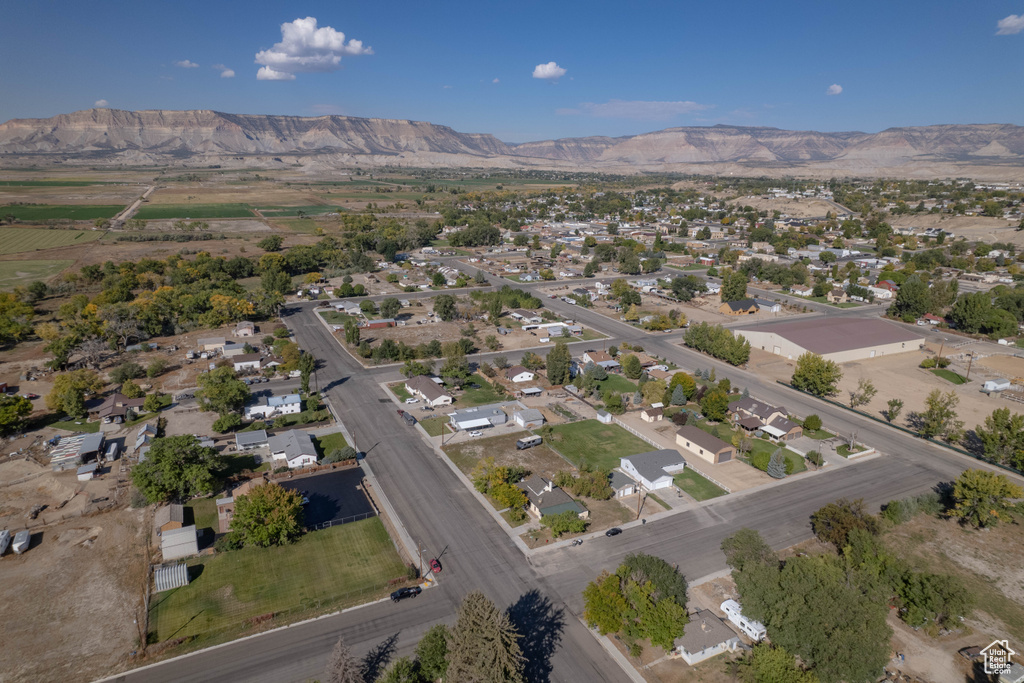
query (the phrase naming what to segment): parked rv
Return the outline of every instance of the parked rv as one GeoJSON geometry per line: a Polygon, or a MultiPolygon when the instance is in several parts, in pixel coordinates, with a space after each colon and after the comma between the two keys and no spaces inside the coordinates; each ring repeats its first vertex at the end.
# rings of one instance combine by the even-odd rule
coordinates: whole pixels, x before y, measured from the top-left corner
{"type": "Polygon", "coordinates": [[[12,549],[15,553],[20,555],[22,553],[28,548],[30,541],[30,532],[27,530],[22,530],[15,534],[12,545],[12,549]]]}

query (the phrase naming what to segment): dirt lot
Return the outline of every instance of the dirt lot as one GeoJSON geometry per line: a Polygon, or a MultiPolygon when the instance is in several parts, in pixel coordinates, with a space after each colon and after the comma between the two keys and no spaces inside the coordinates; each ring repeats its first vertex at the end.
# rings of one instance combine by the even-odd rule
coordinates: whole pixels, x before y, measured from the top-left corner
{"type": "Polygon", "coordinates": [[[793,199],[752,196],[738,198],[734,203],[744,206],[750,206],[758,210],[779,211],[783,214],[796,218],[824,217],[829,212],[838,212],[833,205],[819,199],[793,199]]]}
{"type": "MultiPolygon", "coordinates": [[[[955,385],[918,366],[923,359],[935,356],[939,347],[932,349],[929,343],[927,351],[915,350],[899,354],[889,355],[842,364],[843,377],[838,386],[839,394],[831,398],[844,402],[848,401],[850,391],[856,390],[861,378],[870,379],[878,391],[876,397],[867,405],[859,408],[882,418],[890,398],[899,397],[904,401],[904,407],[896,423],[908,427],[911,412],[925,410],[925,398],[932,390],[955,391],[960,398],[958,413],[966,428],[970,429],[979,424],[995,409],[1012,405],[995,397],[990,398],[980,392],[982,381],[974,371],[969,384],[955,385]]],[[[796,363],[758,349],[752,349],[749,366],[759,374],[773,379],[790,381],[796,363]]],[[[965,375],[967,369],[954,362],[949,368],[965,375]]]]}
{"type": "Polygon", "coordinates": [[[894,216],[887,218],[893,227],[914,227],[923,228],[936,227],[953,233],[955,237],[963,237],[970,241],[1000,242],[1013,243],[1019,247],[1024,246],[1024,233],[1016,230],[1017,223],[998,218],[979,216],[953,216],[930,214],[916,216],[894,216]]]}
{"type": "Polygon", "coordinates": [[[0,186],[0,205],[15,203],[22,203],[56,205],[70,205],[74,204],[101,205],[127,204],[145,191],[145,185],[92,185],[75,187],[48,187],[0,186]]]}
{"type": "Polygon", "coordinates": [[[25,509],[39,503],[48,506],[34,523],[30,548],[20,557],[9,552],[2,560],[4,581],[0,582],[0,599],[9,618],[0,621],[0,664],[6,681],[62,680],[87,681],[111,671],[139,646],[139,629],[133,622],[141,613],[141,597],[146,578],[145,545],[148,541],[143,512],[127,509],[77,516],[88,501],[109,486],[103,479],[80,485],[73,472],[57,475],[31,462],[17,461],[0,464],[0,513],[4,514],[3,527],[14,531],[26,526],[25,509]],[[58,511],[61,501],[71,500],[58,511]]]}

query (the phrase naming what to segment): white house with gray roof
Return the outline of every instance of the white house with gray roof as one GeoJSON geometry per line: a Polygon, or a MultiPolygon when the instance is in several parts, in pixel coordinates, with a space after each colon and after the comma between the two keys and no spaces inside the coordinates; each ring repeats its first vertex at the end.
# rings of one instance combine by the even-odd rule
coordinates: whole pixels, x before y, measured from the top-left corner
{"type": "Polygon", "coordinates": [[[290,394],[282,396],[272,396],[261,400],[255,405],[246,407],[245,416],[246,420],[263,419],[273,416],[301,413],[302,408],[300,394],[290,394]]]}
{"type": "Polygon", "coordinates": [[[649,491],[672,487],[674,475],[684,470],[686,463],[678,451],[670,449],[659,450],[620,458],[620,469],[639,484],[643,488],[649,491]]]}
{"type": "Polygon", "coordinates": [[[291,430],[272,436],[268,439],[271,454],[276,466],[286,465],[290,468],[294,469],[316,464],[317,458],[316,450],[308,433],[297,430],[291,430]]]}
{"type": "Polygon", "coordinates": [[[518,425],[526,429],[533,429],[544,425],[545,419],[541,411],[537,409],[529,408],[513,413],[513,421],[518,425]]]}
{"type": "Polygon", "coordinates": [[[255,430],[253,431],[236,433],[236,448],[240,451],[246,451],[268,446],[268,436],[265,430],[255,430]]]}
{"type": "Polygon", "coordinates": [[[458,410],[449,415],[450,423],[456,430],[468,430],[503,425],[509,418],[499,404],[493,404],[458,410]]]}

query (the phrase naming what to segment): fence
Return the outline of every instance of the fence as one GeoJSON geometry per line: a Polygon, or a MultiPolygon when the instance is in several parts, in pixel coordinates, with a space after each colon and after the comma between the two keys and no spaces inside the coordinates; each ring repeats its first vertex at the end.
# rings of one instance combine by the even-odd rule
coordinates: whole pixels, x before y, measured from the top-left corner
{"type": "Polygon", "coordinates": [[[307,528],[310,531],[314,531],[329,528],[336,525],[341,525],[377,516],[376,511],[370,511],[368,512],[327,521],[315,525],[307,528]]]}
{"type": "Polygon", "coordinates": [[[914,430],[894,424],[872,415],[827,398],[818,396],[797,388],[786,382],[777,379],[777,383],[841,408],[847,411],[869,419],[875,422],[900,431],[920,439],[988,464],[1019,476],[1024,476],[1024,472],[1008,466],[990,460],[971,452],[934,438],[925,436],[914,430]]]}
{"type": "MultiPolygon", "coordinates": [[[[613,416],[614,423],[625,429],[632,434],[652,445],[659,450],[665,447],[661,444],[657,443],[643,434],[623,422],[616,417],[613,416]]],[[[727,493],[732,493],[731,489],[702,471],[691,468],[690,469],[722,489],[727,493]]]]}

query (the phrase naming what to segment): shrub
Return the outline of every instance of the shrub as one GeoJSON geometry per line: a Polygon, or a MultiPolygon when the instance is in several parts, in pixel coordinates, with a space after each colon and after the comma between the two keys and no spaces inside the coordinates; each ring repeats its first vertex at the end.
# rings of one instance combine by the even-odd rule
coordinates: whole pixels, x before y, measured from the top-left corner
{"type": "Polygon", "coordinates": [[[750,464],[761,471],[767,471],[767,468],[770,461],[770,454],[765,452],[761,452],[752,455],[750,458],[750,464]]]}
{"type": "Polygon", "coordinates": [[[672,422],[677,425],[682,426],[686,425],[688,420],[688,412],[684,410],[675,413],[672,417],[672,422]]]}
{"type": "Polygon", "coordinates": [[[131,361],[127,361],[110,371],[110,381],[117,384],[122,384],[127,380],[139,378],[145,375],[145,370],[137,363],[131,361]]]}
{"type": "Polygon", "coordinates": [[[241,423],[241,419],[239,415],[234,413],[229,413],[218,418],[212,425],[213,430],[219,433],[224,433],[232,430],[238,427],[241,423]]]}
{"type": "Polygon", "coordinates": [[[811,431],[819,431],[822,427],[822,421],[820,417],[815,414],[810,415],[804,420],[803,425],[804,429],[811,431]]]}
{"type": "Polygon", "coordinates": [[[277,474],[284,473],[289,471],[289,467],[285,465],[284,466],[280,466],[274,469],[272,473],[277,474]]]}
{"type": "Polygon", "coordinates": [[[331,463],[340,462],[346,460],[351,460],[356,458],[356,450],[350,446],[338,449],[334,449],[323,458],[322,462],[327,464],[331,463]]]}
{"type": "Polygon", "coordinates": [[[240,549],[243,545],[241,535],[234,531],[232,531],[225,534],[214,542],[214,549],[219,552],[225,552],[240,549]]]}
{"type": "Polygon", "coordinates": [[[155,358],[147,365],[146,376],[149,378],[155,378],[161,375],[166,370],[168,363],[165,359],[159,358],[155,358]]]}
{"type": "Polygon", "coordinates": [[[813,451],[808,452],[806,457],[810,462],[816,466],[820,467],[824,463],[823,457],[820,452],[811,450],[813,451]]]}
{"type": "Polygon", "coordinates": [[[252,422],[250,426],[252,430],[266,430],[266,422],[262,421],[257,420],[257,421],[252,422]]]}
{"type": "Polygon", "coordinates": [[[939,358],[936,363],[938,368],[945,368],[950,365],[950,360],[947,358],[939,358]]]}
{"type": "Polygon", "coordinates": [[[937,366],[937,362],[935,358],[925,358],[920,364],[920,368],[934,368],[937,366]]]}
{"type": "Polygon", "coordinates": [[[280,339],[290,337],[290,332],[287,327],[277,327],[273,332],[273,336],[280,339]]]}

